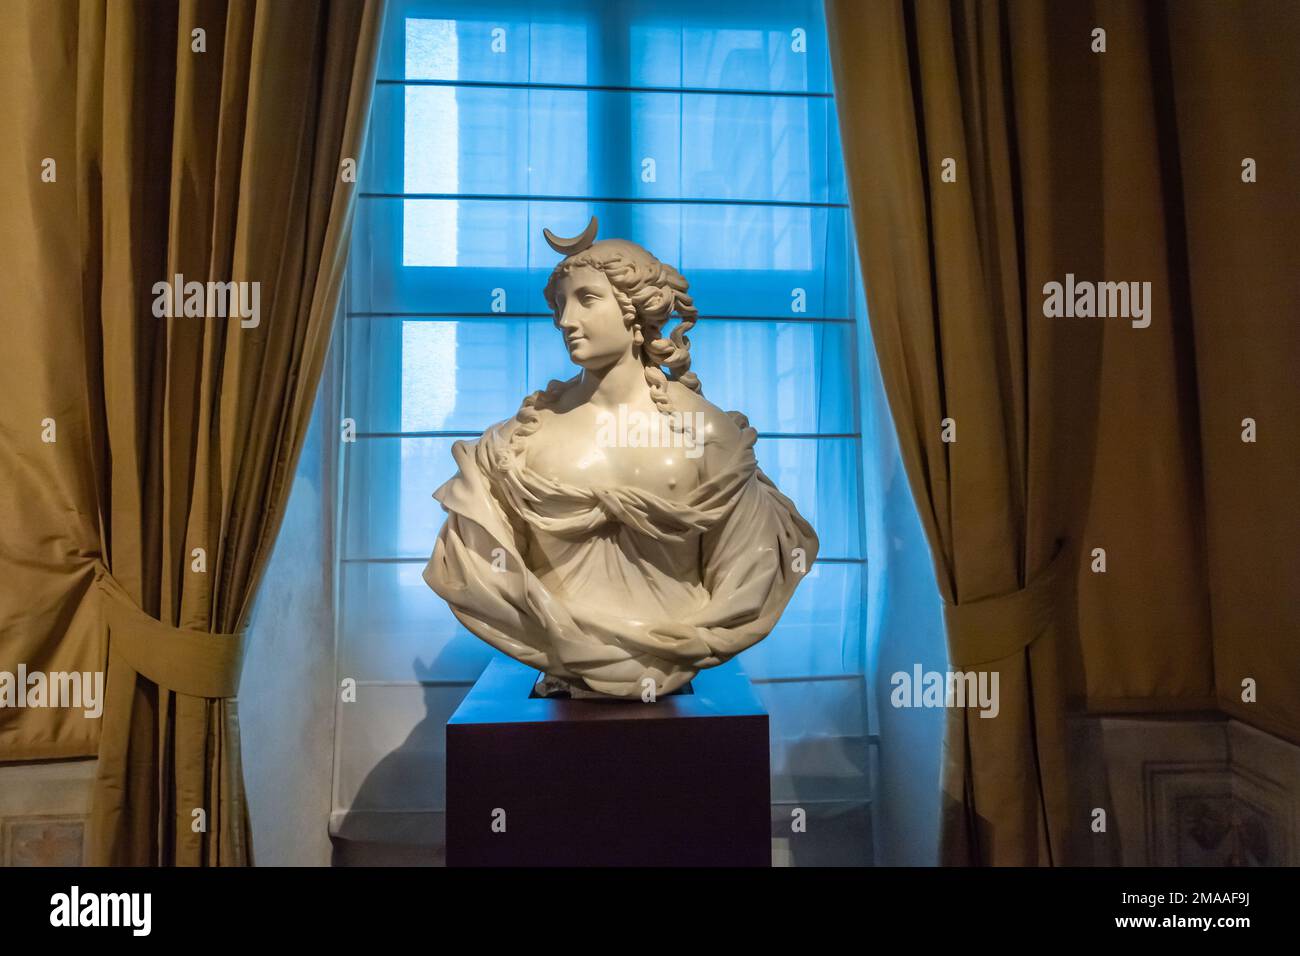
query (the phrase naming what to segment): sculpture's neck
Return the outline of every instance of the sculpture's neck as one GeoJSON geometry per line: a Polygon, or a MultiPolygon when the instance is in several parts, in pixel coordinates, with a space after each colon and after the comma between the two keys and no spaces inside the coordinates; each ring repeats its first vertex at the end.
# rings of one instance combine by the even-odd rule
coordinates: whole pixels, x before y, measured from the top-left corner
{"type": "Polygon", "coordinates": [[[644,366],[640,360],[630,349],[618,361],[603,369],[584,369],[578,387],[578,396],[580,403],[589,403],[597,407],[613,411],[620,405],[634,403],[647,392],[644,366]]]}

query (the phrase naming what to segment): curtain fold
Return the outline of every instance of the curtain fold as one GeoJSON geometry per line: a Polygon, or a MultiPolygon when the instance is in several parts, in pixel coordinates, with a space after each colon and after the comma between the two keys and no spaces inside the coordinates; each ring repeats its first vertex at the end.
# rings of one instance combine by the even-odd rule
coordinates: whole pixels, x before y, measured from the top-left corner
{"type": "Polygon", "coordinates": [[[1146,8],[1137,4],[1061,5],[943,0],[857,4],[829,0],[827,10],[839,117],[872,333],[904,463],[934,559],[945,611],[951,667],[999,675],[1000,713],[987,719],[974,708],[949,707],[944,737],[942,861],[952,864],[1060,865],[1088,825],[1071,817],[1065,715],[1089,695],[1097,665],[1123,646],[1134,660],[1118,697],[1206,699],[1211,679],[1203,552],[1196,528],[1200,491],[1195,425],[1186,423],[1189,322],[1175,253],[1184,237],[1171,223],[1168,184],[1160,175],[1169,146],[1158,119],[1146,8]],[[1068,275],[1087,281],[1150,280],[1157,296],[1152,327],[1138,330],[1125,320],[1047,318],[1043,287],[1068,275]],[[1094,546],[1118,552],[1127,563],[1116,575],[1093,574],[1094,546]],[[1110,52],[1092,51],[1092,32],[1100,23],[1108,30],[1110,52]],[[1170,662],[1165,636],[1178,641],[1184,653],[1170,662]],[[1083,636],[1080,619],[1096,625],[1083,636]]]}
{"type": "MultiPolygon", "coordinates": [[[[1015,129],[1042,116],[1032,92],[1024,103],[1007,94],[1018,82],[1006,53],[1009,29],[1000,6],[944,3],[829,3],[827,10],[842,136],[873,337],[905,467],[934,558],[945,611],[952,670],[997,672],[1000,702],[996,718],[982,718],[976,708],[948,708],[944,742],[941,859],[947,863],[1056,863],[1065,840],[1064,687],[1060,685],[1055,610],[1061,602],[1078,541],[1038,503],[1046,496],[1040,459],[1047,451],[1043,370],[1052,342],[1027,330],[1026,315],[1034,306],[1025,283],[1026,180],[1035,183],[1050,155],[1022,156],[1015,129]]],[[[1085,362],[1095,345],[1079,351],[1085,362]]]]}
{"type": "MultiPolygon", "coordinates": [[[[356,188],[342,161],[360,158],[373,87],[383,2],[188,0],[177,5],[90,1],[7,10],[7,25],[32,47],[27,82],[50,97],[24,121],[29,165],[47,150],[59,153],[59,182],[20,184],[37,232],[56,230],[63,242],[32,266],[79,285],[75,320],[57,317],[80,347],[82,374],[40,384],[67,408],[67,453],[19,460],[24,483],[87,486],[73,515],[52,508],[32,518],[58,546],[50,549],[38,583],[55,595],[55,576],[91,625],[63,637],[64,654],[107,661],[107,697],[99,740],[88,858],[98,864],[237,865],[251,863],[235,700],[244,628],[280,523],[326,353],[342,280],[356,188]],[[232,283],[239,315],[161,315],[158,283],[232,283]],[[53,220],[55,206],[73,214],[69,223],[53,220]],[[37,35],[55,28],[54,43],[37,35]]],[[[14,735],[39,757],[39,740],[59,733],[35,725],[14,735]]],[[[74,303],[48,301],[37,286],[27,290],[34,315],[74,303]]],[[[40,363],[58,361],[59,351],[32,350],[40,363]]],[[[218,303],[205,285],[205,314],[218,303]]]]}
{"type": "Polygon", "coordinates": [[[944,742],[942,859],[949,864],[1062,864],[1090,837],[1091,808],[1071,807],[1064,716],[1070,712],[1202,710],[1215,704],[1272,731],[1295,733],[1295,656],[1282,647],[1297,606],[1284,582],[1300,555],[1288,482],[1300,463],[1295,442],[1277,433],[1266,447],[1240,441],[1251,408],[1273,423],[1293,420],[1297,393],[1285,379],[1300,346],[1285,306],[1295,302],[1295,245],[1283,239],[1300,197],[1282,184],[1257,189],[1242,182],[1242,157],[1263,155],[1274,170],[1291,168],[1300,136],[1284,118],[1295,97],[1269,93],[1300,48],[1300,9],[1266,1],[1232,12],[1212,3],[926,0],[864,4],[827,0],[828,27],[849,188],[873,338],[908,477],[937,570],[953,667],[998,672],[1002,711],[990,720],[971,708],[949,708],[944,742]],[[1049,282],[1146,284],[1145,315],[1047,316],[1049,282]],[[1259,673],[1272,689],[1258,707],[1239,704],[1241,679],[1259,673]]]}
{"type": "Polygon", "coordinates": [[[1247,17],[1237,7],[1209,0],[1191,0],[1168,5],[1168,68],[1173,88],[1188,240],[1186,254],[1195,319],[1195,354],[1204,481],[1217,706],[1232,716],[1300,745],[1300,593],[1300,510],[1295,500],[1300,481],[1300,447],[1294,426],[1300,421],[1300,277],[1300,246],[1295,235],[1300,216],[1300,193],[1292,175],[1300,166],[1300,86],[1295,77],[1300,58],[1300,5],[1284,0],[1255,0],[1247,17]],[[1258,686],[1253,701],[1242,700],[1247,678],[1258,686]],[[1247,418],[1255,425],[1254,441],[1243,441],[1247,418]]]}

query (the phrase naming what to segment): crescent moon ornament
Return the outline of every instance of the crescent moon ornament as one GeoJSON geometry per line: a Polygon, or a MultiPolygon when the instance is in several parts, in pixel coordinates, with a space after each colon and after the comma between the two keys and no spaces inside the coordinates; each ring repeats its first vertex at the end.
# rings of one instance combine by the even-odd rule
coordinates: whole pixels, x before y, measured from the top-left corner
{"type": "Polygon", "coordinates": [[[544,237],[552,249],[564,256],[569,256],[579,253],[593,244],[597,233],[598,223],[596,216],[592,216],[589,223],[580,235],[570,238],[558,237],[547,228],[543,229],[544,237]]]}

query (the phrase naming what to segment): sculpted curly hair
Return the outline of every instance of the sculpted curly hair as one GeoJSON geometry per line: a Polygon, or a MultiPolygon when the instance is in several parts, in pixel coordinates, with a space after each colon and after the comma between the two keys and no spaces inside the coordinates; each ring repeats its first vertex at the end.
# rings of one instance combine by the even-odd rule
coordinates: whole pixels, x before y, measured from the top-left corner
{"type": "Polygon", "coordinates": [[[673,267],[660,261],[641,246],[627,240],[611,239],[597,242],[588,248],[561,261],[552,272],[544,292],[548,304],[554,312],[556,286],[560,279],[576,268],[585,266],[600,270],[608,279],[645,368],[646,380],[656,405],[670,411],[666,385],[669,377],[699,393],[700,384],[696,375],[690,371],[690,343],[686,335],[698,318],[685,278],[673,267]],[[663,334],[663,326],[674,313],[680,319],[666,338],[663,334]]]}
{"type": "MultiPolygon", "coordinates": [[[[685,278],[672,266],[662,262],[638,244],[622,239],[602,240],[560,262],[551,273],[543,294],[554,313],[556,287],[560,279],[576,268],[587,266],[605,273],[628,328],[632,329],[634,348],[644,367],[645,379],[655,405],[665,414],[673,411],[666,385],[670,379],[702,394],[699,379],[690,369],[690,342],[686,334],[699,318],[685,278]],[[663,333],[664,324],[675,314],[679,320],[666,337],[663,333]]],[[[552,380],[545,391],[534,392],[525,399],[515,418],[521,423],[512,445],[530,435],[538,425],[537,410],[553,403],[570,383],[552,380]]]]}

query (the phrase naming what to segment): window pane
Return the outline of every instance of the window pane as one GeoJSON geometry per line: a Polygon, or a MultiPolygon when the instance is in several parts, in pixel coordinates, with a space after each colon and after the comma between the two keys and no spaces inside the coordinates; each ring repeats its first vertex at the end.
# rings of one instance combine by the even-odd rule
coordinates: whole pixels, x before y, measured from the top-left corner
{"type": "Polygon", "coordinates": [[[828,183],[827,141],[835,136],[832,100],[758,95],[392,85],[379,87],[373,105],[373,129],[381,136],[402,138],[403,150],[373,149],[365,172],[368,191],[384,193],[433,193],[808,202],[844,202],[841,194],[832,200],[828,183]]]}
{"type": "Polygon", "coordinates": [[[822,558],[862,557],[859,482],[859,450],[857,438],[776,439],[760,437],[754,448],[760,467],[784,494],[794,502],[799,511],[818,533],[822,558]]]}
{"type": "Polygon", "coordinates": [[[358,318],[347,321],[350,353],[356,362],[366,362],[372,373],[352,376],[348,383],[348,411],[361,432],[434,431],[480,431],[488,425],[513,415],[525,390],[524,351],[519,346],[519,328],[511,320],[358,318]]]}
{"type": "Polygon", "coordinates": [[[343,566],[343,626],[339,647],[339,672],[360,680],[395,681],[437,680],[475,680],[494,651],[463,627],[442,600],[429,600],[432,593],[422,577],[424,561],[404,564],[348,563],[343,566]]]}
{"type": "Polygon", "coordinates": [[[744,667],[751,678],[762,679],[861,674],[865,667],[864,651],[858,638],[862,625],[863,563],[828,563],[814,565],[806,574],[773,633],[743,654],[744,667]]]}
{"type": "Polygon", "coordinates": [[[854,373],[853,328],[849,323],[791,323],[715,320],[703,317],[690,333],[692,369],[699,376],[705,396],[724,410],[741,410],[760,433],[851,433],[856,431],[856,396],[850,391],[854,373]]]}
{"type": "Polygon", "coordinates": [[[829,94],[830,77],[821,0],[753,0],[701,3],[695,0],[497,0],[392,0],[377,72],[381,80],[413,79],[513,83],[545,83],[753,90],[829,94]]]}
{"type": "Polygon", "coordinates": [[[867,701],[864,681],[860,679],[759,683],[754,688],[768,710],[771,745],[772,800],[785,802],[862,801],[869,798],[870,774],[865,734],[867,701]]]}
{"type": "Polygon", "coordinates": [[[360,438],[349,447],[345,503],[347,517],[343,555],[345,559],[429,556],[445,516],[440,505],[432,496],[434,490],[457,471],[451,451],[455,438],[360,438]]]}
{"type": "Polygon", "coordinates": [[[543,225],[560,235],[579,233],[593,213],[600,218],[602,233],[636,241],[683,272],[702,315],[841,319],[851,316],[848,221],[846,209],[717,205],[700,206],[640,203],[566,203],[553,201],[392,199],[372,198],[360,201],[355,229],[357,241],[369,244],[370,255],[353,257],[352,274],[364,310],[392,312],[410,311],[470,314],[494,311],[538,313],[546,309],[541,290],[558,258],[540,238],[543,225]],[[504,307],[496,308],[501,300],[496,288],[506,293],[504,307]],[[528,261],[531,275],[520,268],[528,261]]]}

